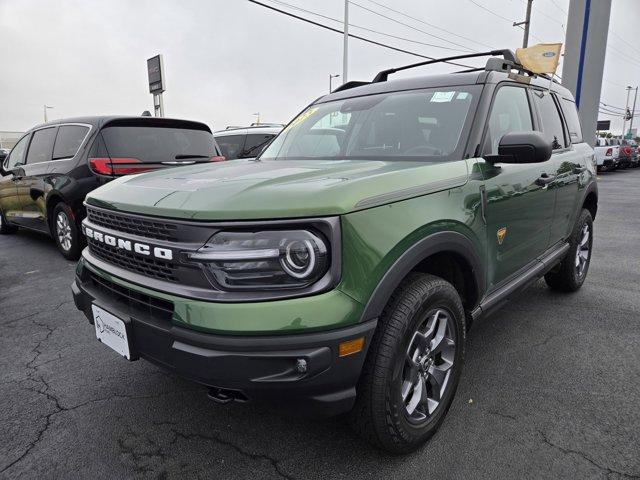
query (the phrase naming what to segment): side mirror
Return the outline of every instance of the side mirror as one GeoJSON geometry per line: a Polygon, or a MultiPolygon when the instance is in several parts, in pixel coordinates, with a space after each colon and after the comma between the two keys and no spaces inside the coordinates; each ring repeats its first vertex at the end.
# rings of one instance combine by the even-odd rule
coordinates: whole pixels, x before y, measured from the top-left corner
{"type": "Polygon", "coordinates": [[[545,162],[551,157],[552,149],[552,145],[541,132],[535,131],[528,131],[524,132],[509,132],[502,136],[499,143],[498,151],[498,155],[488,155],[484,157],[487,162],[494,163],[517,164],[540,163],[545,162]]]}

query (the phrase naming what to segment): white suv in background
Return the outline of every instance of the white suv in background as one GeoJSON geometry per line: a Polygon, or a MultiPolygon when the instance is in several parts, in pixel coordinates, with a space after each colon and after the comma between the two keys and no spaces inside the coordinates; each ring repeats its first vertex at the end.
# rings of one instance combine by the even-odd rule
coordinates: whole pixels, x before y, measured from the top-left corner
{"type": "Polygon", "coordinates": [[[224,130],[218,131],[213,134],[221,150],[222,154],[228,160],[247,158],[253,158],[259,155],[264,148],[282,129],[284,125],[276,124],[268,125],[254,125],[247,127],[228,127],[224,130]]]}

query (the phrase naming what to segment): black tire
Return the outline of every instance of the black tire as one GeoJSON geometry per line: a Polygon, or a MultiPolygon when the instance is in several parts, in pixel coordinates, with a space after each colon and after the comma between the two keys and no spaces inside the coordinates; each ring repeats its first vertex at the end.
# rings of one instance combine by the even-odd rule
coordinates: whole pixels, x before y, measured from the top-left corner
{"type": "Polygon", "coordinates": [[[52,214],[50,226],[52,234],[60,252],[63,256],[69,260],[78,260],[80,256],[82,248],[80,235],[75,218],[70,208],[65,203],[61,202],[55,206],[52,214]],[[65,228],[65,221],[69,228],[65,228]]]}
{"type": "Polygon", "coordinates": [[[574,292],[581,288],[586,278],[589,268],[592,250],[593,236],[593,221],[589,210],[583,209],[580,215],[569,240],[570,248],[561,263],[548,273],[544,277],[548,286],[554,290],[566,292],[574,292]],[[588,233],[588,239],[584,243],[585,228],[588,233]],[[582,260],[578,259],[578,252],[580,249],[582,260]]]}
{"type": "Polygon", "coordinates": [[[0,212],[0,234],[10,234],[15,233],[18,229],[18,227],[14,225],[9,224],[6,219],[1,209],[0,212]]]}
{"type": "MultiPolygon", "coordinates": [[[[437,430],[443,421],[454,397],[464,362],[465,344],[465,315],[460,297],[452,285],[440,278],[426,274],[410,274],[393,294],[381,316],[369,350],[357,388],[356,404],[350,415],[351,424],[360,435],[374,445],[388,452],[398,454],[413,451],[429,439],[437,430]],[[455,333],[454,353],[448,352],[448,356],[453,359],[449,375],[444,377],[441,400],[431,413],[429,405],[414,407],[413,415],[427,415],[421,420],[413,419],[405,402],[416,394],[416,389],[406,387],[411,397],[402,398],[406,380],[407,365],[420,365],[425,368],[424,357],[415,357],[420,361],[409,360],[412,345],[416,344],[417,332],[421,325],[427,325],[434,311],[446,313],[446,332],[455,333]]],[[[429,374],[423,370],[416,377],[423,380],[424,389],[433,395],[435,391],[427,379],[429,374]]],[[[431,368],[436,368],[439,354],[444,358],[444,353],[436,354],[435,365],[428,363],[431,368]]]]}

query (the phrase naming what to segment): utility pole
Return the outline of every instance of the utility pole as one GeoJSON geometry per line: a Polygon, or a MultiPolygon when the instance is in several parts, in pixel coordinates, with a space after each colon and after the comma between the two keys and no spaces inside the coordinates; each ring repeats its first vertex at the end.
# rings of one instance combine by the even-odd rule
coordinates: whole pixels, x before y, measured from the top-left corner
{"type": "Polygon", "coordinates": [[[329,74],[329,93],[333,92],[332,91],[332,79],[335,78],[340,77],[340,74],[334,74],[336,75],[329,74]]]}
{"type": "Polygon", "coordinates": [[[348,28],[349,20],[348,22],[349,6],[349,0],[345,0],[344,5],[344,25],[343,29],[344,33],[343,42],[343,72],[342,74],[343,84],[348,81],[348,28]]]}
{"type": "Polygon", "coordinates": [[[522,22],[514,22],[512,26],[520,26],[524,25],[523,46],[522,48],[527,48],[528,44],[530,25],[532,6],[533,0],[527,0],[526,19],[522,22]]]}
{"type": "Polygon", "coordinates": [[[636,87],[635,92],[634,100],[633,104],[633,108],[631,114],[630,124],[629,129],[629,133],[631,133],[633,127],[633,123],[635,114],[636,104],[638,92],[638,87],[636,87]]]}
{"type": "Polygon", "coordinates": [[[627,96],[623,120],[622,137],[624,138],[626,134],[626,121],[629,119],[627,118],[629,111],[629,104],[630,92],[632,89],[631,85],[626,87],[627,92],[627,96]]]}

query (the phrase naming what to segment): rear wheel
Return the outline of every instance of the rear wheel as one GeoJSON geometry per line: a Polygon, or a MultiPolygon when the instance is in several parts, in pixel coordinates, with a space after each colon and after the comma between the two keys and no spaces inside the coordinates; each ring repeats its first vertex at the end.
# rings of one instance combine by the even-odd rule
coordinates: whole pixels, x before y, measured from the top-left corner
{"type": "Polygon", "coordinates": [[[7,221],[1,209],[0,212],[0,234],[8,234],[15,233],[19,227],[9,224],[7,221]]]}
{"type": "Polygon", "coordinates": [[[589,268],[592,249],[593,235],[593,221],[590,213],[587,209],[583,209],[569,241],[570,247],[568,252],[560,264],[551,271],[545,275],[545,280],[548,286],[555,290],[567,292],[573,292],[578,290],[585,281],[589,268]]]}
{"type": "Polygon", "coordinates": [[[378,447],[393,453],[405,453],[416,449],[433,435],[441,424],[452,402],[459,379],[464,359],[465,337],[464,310],[459,296],[451,284],[437,277],[426,274],[411,274],[396,290],[381,317],[369,350],[358,386],[358,396],[351,417],[354,428],[366,439],[378,447]]]}
{"type": "Polygon", "coordinates": [[[78,260],[81,250],[80,237],[73,213],[69,207],[60,201],[55,207],[52,218],[53,222],[52,227],[52,233],[59,249],[63,256],[70,260],[78,260]]]}

